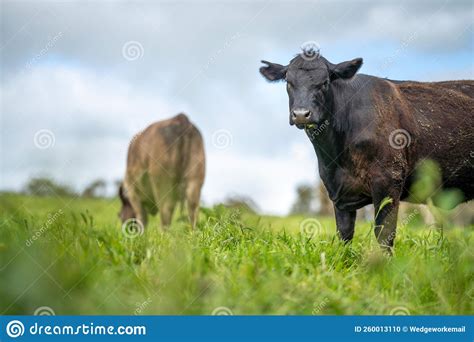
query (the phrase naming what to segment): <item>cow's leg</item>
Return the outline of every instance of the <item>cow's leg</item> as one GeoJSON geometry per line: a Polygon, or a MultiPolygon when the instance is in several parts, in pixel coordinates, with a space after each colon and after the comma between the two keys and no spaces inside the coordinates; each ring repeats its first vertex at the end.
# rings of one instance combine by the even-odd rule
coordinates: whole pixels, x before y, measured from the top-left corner
{"type": "Polygon", "coordinates": [[[389,184],[379,187],[374,187],[372,196],[373,196],[375,219],[375,224],[374,231],[378,241],[382,247],[391,251],[396,234],[396,230],[398,211],[400,201],[401,187],[394,184],[389,184]]]}
{"type": "Polygon", "coordinates": [[[142,227],[146,227],[147,223],[147,213],[138,195],[137,195],[133,192],[131,192],[129,196],[129,200],[134,212],[136,217],[135,218],[144,226],[142,227]]]}
{"type": "Polygon", "coordinates": [[[354,233],[355,222],[356,216],[356,211],[343,211],[338,209],[334,206],[336,220],[337,230],[340,237],[344,242],[348,242],[352,240],[354,233]]]}
{"type": "Polygon", "coordinates": [[[165,230],[170,226],[172,219],[176,203],[176,193],[175,195],[176,187],[173,185],[172,180],[161,177],[160,179],[152,182],[152,188],[153,196],[159,212],[161,221],[162,228],[165,230]]]}
{"type": "Polygon", "coordinates": [[[187,184],[186,191],[186,199],[189,219],[192,229],[196,228],[195,227],[198,215],[201,189],[201,184],[197,182],[192,182],[192,181],[187,184]]]}
{"type": "Polygon", "coordinates": [[[165,198],[161,203],[160,208],[160,216],[162,225],[165,230],[170,226],[172,219],[175,206],[175,202],[170,196],[169,198],[165,198]]]}

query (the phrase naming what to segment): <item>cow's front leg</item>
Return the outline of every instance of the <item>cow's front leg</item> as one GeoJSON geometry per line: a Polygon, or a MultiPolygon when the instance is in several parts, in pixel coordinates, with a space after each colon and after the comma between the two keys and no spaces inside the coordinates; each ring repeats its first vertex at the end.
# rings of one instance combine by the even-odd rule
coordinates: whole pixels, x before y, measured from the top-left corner
{"type": "Polygon", "coordinates": [[[374,232],[379,243],[382,247],[391,251],[396,234],[396,230],[398,211],[401,191],[398,190],[399,187],[392,184],[384,187],[376,188],[373,191],[373,195],[375,218],[375,223],[374,232]]]}
{"type": "Polygon", "coordinates": [[[337,230],[340,237],[344,242],[348,242],[352,240],[354,233],[355,222],[356,216],[356,211],[344,211],[337,209],[335,205],[334,207],[336,220],[337,230]]]}
{"type": "Polygon", "coordinates": [[[147,213],[142,203],[139,195],[138,195],[133,191],[130,192],[129,200],[135,214],[134,218],[138,220],[139,224],[143,226],[144,227],[146,227],[147,223],[147,213]]]}

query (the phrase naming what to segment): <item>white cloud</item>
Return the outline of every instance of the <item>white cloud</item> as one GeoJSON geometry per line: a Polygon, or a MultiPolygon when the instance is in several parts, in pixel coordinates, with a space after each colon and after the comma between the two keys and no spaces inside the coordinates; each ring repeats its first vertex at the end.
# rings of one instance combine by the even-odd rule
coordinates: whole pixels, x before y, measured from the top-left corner
{"type": "Polygon", "coordinates": [[[61,66],[38,66],[2,85],[1,90],[3,95],[2,114],[3,127],[2,135],[4,167],[1,188],[18,187],[32,174],[45,172],[81,187],[87,182],[99,177],[115,179],[123,176],[125,155],[129,139],[138,131],[154,121],[176,114],[169,103],[155,94],[146,94],[135,91],[131,85],[119,80],[93,73],[88,70],[61,66]],[[42,129],[47,129],[54,133],[55,145],[48,149],[42,150],[36,148],[33,139],[35,133],[42,129]]]}
{"type": "Polygon", "coordinates": [[[448,2],[440,2],[434,3],[430,6],[423,4],[419,6],[412,3],[382,4],[373,7],[369,9],[367,19],[361,27],[356,31],[363,35],[369,35],[374,39],[378,40],[383,39],[390,39],[401,44],[406,48],[412,48],[416,50],[422,50],[444,52],[462,48],[466,42],[458,37],[464,35],[472,29],[472,4],[470,9],[462,6],[454,6],[448,2]]]}

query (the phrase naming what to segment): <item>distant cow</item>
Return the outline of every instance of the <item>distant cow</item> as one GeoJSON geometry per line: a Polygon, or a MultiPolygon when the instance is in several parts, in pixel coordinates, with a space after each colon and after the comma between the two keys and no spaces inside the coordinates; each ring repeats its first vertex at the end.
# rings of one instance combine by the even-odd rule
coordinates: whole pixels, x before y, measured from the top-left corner
{"type": "Polygon", "coordinates": [[[335,64],[318,55],[309,57],[304,55],[295,56],[287,66],[261,61],[267,65],[260,68],[260,73],[269,81],[285,80],[289,99],[289,123],[300,129],[304,129],[313,145],[319,161],[319,173],[334,205],[338,233],[344,241],[353,239],[356,210],[373,202],[375,209],[375,233],[381,245],[392,248],[395,236],[399,200],[408,199],[410,187],[414,180],[414,170],[423,159],[432,159],[439,165],[443,186],[462,190],[464,202],[474,197],[474,81],[454,81],[427,83],[408,81],[395,81],[362,74],[355,75],[363,63],[361,58],[335,64]],[[393,201],[385,206],[381,205],[386,197],[393,201]]]}
{"type": "Polygon", "coordinates": [[[205,159],[203,139],[199,131],[184,114],[180,114],[170,119],[154,123],[138,134],[132,140],[129,146],[125,179],[119,191],[119,195],[122,202],[122,208],[119,215],[122,222],[135,217],[145,226],[147,222],[147,214],[155,215],[159,211],[163,227],[168,227],[171,222],[174,210],[177,203],[182,205],[186,202],[191,225],[194,229],[197,219],[201,189],[204,181],[205,171],[205,159]]]}

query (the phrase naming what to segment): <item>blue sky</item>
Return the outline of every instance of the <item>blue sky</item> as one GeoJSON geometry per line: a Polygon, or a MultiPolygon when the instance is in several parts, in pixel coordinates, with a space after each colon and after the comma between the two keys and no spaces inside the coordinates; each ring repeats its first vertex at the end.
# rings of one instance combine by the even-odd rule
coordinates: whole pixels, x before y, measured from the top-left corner
{"type": "Polygon", "coordinates": [[[311,40],[319,43],[323,55],[334,63],[358,57],[365,58],[361,72],[387,78],[426,81],[474,78],[473,5],[471,1],[380,1],[326,1],[304,2],[268,1],[92,2],[2,2],[1,21],[1,166],[0,189],[21,189],[29,177],[48,174],[79,189],[99,177],[111,182],[124,176],[127,144],[134,134],[154,121],[169,117],[184,110],[201,130],[205,139],[208,170],[202,198],[209,205],[233,194],[251,196],[265,213],[286,214],[295,198],[295,188],[298,184],[318,182],[317,161],[311,146],[302,132],[288,125],[287,98],[284,84],[268,84],[258,73],[261,58],[284,64],[297,54],[302,43],[311,40]],[[54,145],[41,149],[34,142],[35,133],[47,129],[54,137],[54,145]],[[130,41],[139,43],[139,58],[131,60],[124,57],[124,48],[130,41]],[[212,141],[217,132],[224,132],[231,143],[221,149],[212,141]]]}

